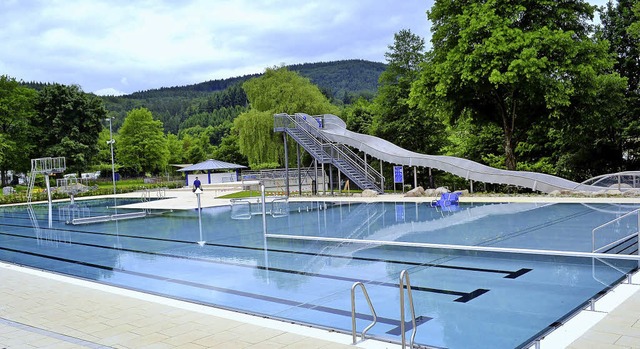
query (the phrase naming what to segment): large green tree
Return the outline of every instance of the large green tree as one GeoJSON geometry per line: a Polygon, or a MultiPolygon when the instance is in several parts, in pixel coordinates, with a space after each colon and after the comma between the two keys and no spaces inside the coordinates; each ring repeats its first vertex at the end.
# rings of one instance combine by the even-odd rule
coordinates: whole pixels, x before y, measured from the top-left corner
{"type": "Polygon", "coordinates": [[[373,122],[375,114],[375,107],[373,103],[362,97],[351,104],[346,106],[343,111],[344,120],[348,129],[355,132],[366,134],[371,134],[371,126],[373,122]]]}
{"type": "Polygon", "coordinates": [[[184,158],[183,149],[183,143],[181,139],[175,134],[169,133],[167,136],[167,147],[169,155],[168,162],[170,164],[183,164],[187,162],[184,158]]]}
{"type": "Polygon", "coordinates": [[[248,165],[247,157],[243,155],[240,151],[238,143],[238,133],[233,128],[228,135],[224,137],[219,145],[214,148],[213,153],[213,158],[218,160],[236,164],[244,165],[248,165]]]}
{"type": "MultiPolygon", "coordinates": [[[[640,40],[640,2],[636,1],[632,8],[634,15],[636,19],[629,27],[628,30],[628,34],[634,38],[640,40]]],[[[635,43],[638,44],[638,42],[635,43]]]]}
{"type": "Polygon", "coordinates": [[[234,127],[238,134],[238,144],[240,152],[246,156],[251,168],[267,163],[283,163],[284,154],[282,137],[278,134],[274,134],[273,129],[274,114],[281,113],[293,114],[297,112],[303,112],[311,115],[329,113],[338,114],[338,108],[330,104],[329,100],[322,94],[320,90],[307,79],[281,66],[280,68],[268,68],[261,77],[252,79],[244,83],[243,87],[250,103],[250,110],[239,115],[234,121],[234,127]]]}
{"type": "Polygon", "coordinates": [[[420,65],[425,59],[425,40],[408,30],[404,29],[394,35],[394,43],[388,46],[388,50],[385,54],[388,63],[387,68],[379,77],[379,91],[377,96],[374,100],[375,110],[371,131],[375,135],[388,140],[403,148],[413,151],[424,153],[437,154],[444,143],[444,125],[441,120],[432,114],[427,114],[418,104],[410,105],[409,100],[412,83],[417,80],[420,69],[420,65]]]}
{"type": "Polygon", "coordinates": [[[19,82],[13,78],[3,75],[0,78],[0,185],[7,185],[7,170],[20,171],[29,171],[29,154],[34,147],[38,137],[33,137],[33,130],[31,127],[31,122],[35,113],[35,104],[37,93],[35,90],[21,86],[19,82]]]}
{"type": "MultiPolygon", "coordinates": [[[[619,89],[625,81],[611,71],[613,62],[608,52],[608,43],[593,39],[591,22],[595,8],[585,1],[521,0],[507,2],[496,0],[477,0],[467,1],[443,0],[436,2],[427,15],[432,22],[432,49],[428,54],[419,79],[412,87],[412,102],[435,114],[440,114],[454,121],[463,116],[473,120],[499,125],[503,132],[503,143],[506,169],[517,169],[516,149],[523,139],[535,144],[544,140],[529,140],[531,126],[543,120],[570,119],[573,124],[596,119],[596,114],[607,115],[600,108],[606,107],[597,93],[606,89],[619,89]],[[581,110],[589,115],[581,115],[574,112],[571,106],[581,104],[581,110]]],[[[573,127],[563,123],[560,127],[573,127]]]]}
{"type": "Polygon", "coordinates": [[[37,116],[34,120],[34,124],[37,128],[37,135],[39,148],[35,152],[35,157],[65,157],[67,169],[79,173],[87,168],[91,164],[98,152],[98,137],[103,127],[102,121],[106,118],[107,112],[101,99],[92,94],[86,94],[76,85],[51,84],[44,87],[39,93],[36,105],[37,116]]]}
{"type": "Polygon", "coordinates": [[[224,132],[224,131],[220,129],[224,129],[223,125],[218,125],[214,127],[210,126],[206,127],[196,126],[182,130],[178,136],[183,140],[184,154],[185,161],[188,163],[198,163],[206,160],[210,158],[214,147],[213,144],[218,144],[220,141],[224,132]]]}
{"type": "Polygon", "coordinates": [[[122,126],[118,131],[118,137],[115,145],[116,149],[117,161],[122,167],[131,172],[138,175],[148,173],[159,173],[166,169],[169,157],[166,138],[164,135],[162,122],[158,120],[154,120],[152,113],[147,109],[143,108],[138,108],[130,111],[127,115],[122,126]]]}
{"type": "Polygon", "coordinates": [[[618,117],[621,122],[623,133],[619,138],[623,143],[622,147],[627,161],[625,165],[627,169],[637,169],[640,164],[640,121],[638,117],[640,113],[640,31],[635,32],[634,25],[640,30],[640,0],[619,0],[616,4],[609,2],[601,13],[602,31],[602,37],[610,42],[610,49],[616,59],[615,70],[628,80],[628,84],[625,93],[625,107],[620,110],[618,117]]]}

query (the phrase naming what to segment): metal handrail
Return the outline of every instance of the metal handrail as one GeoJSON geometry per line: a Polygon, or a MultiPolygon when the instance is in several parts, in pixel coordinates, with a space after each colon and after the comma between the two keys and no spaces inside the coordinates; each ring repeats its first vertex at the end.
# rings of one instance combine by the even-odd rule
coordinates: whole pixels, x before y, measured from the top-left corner
{"type": "Polygon", "coordinates": [[[379,177],[379,179],[384,177],[378,171],[363,160],[351,149],[347,146],[340,143],[336,145],[340,150],[353,159],[357,159],[357,163],[362,163],[364,167],[366,176],[373,180],[377,180],[376,176],[372,175],[371,172],[379,177]]]}
{"type": "Polygon", "coordinates": [[[361,282],[357,282],[352,285],[351,290],[351,304],[352,326],[352,334],[353,344],[357,344],[356,318],[355,301],[355,290],[357,286],[360,286],[367,302],[371,311],[373,320],[371,324],[364,329],[361,334],[361,340],[365,340],[366,332],[370,329],[376,324],[377,320],[377,316],[374,308],[369,296],[363,283],[361,282]]]}
{"type": "Polygon", "coordinates": [[[415,312],[413,300],[411,290],[409,275],[407,270],[402,270],[400,274],[399,280],[400,298],[400,322],[401,340],[402,348],[404,349],[406,345],[405,332],[405,308],[404,297],[405,279],[406,283],[407,295],[409,299],[409,303],[412,317],[412,324],[413,328],[410,343],[410,348],[413,348],[416,333],[417,329],[415,312]]]}
{"type": "Polygon", "coordinates": [[[239,199],[232,199],[230,200],[231,208],[231,218],[234,219],[250,219],[252,216],[252,206],[250,201],[246,199],[242,199],[238,198],[239,199]],[[238,207],[239,204],[246,205],[248,208],[248,214],[237,214],[234,210],[235,207],[238,207]]]}
{"type": "Polygon", "coordinates": [[[265,214],[270,214],[272,217],[277,218],[283,217],[289,215],[288,204],[288,197],[266,197],[263,200],[260,196],[255,198],[239,198],[230,200],[231,208],[231,219],[250,219],[254,215],[261,215],[263,211],[254,209],[254,204],[262,206],[262,203],[270,203],[270,210],[265,214]],[[238,214],[234,212],[234,207],[239,207],[239,205],[246,205],[248,208],[248,214],[238,214]],[[280,202],[284,202],[285,206],[285,210],[277,210],[276,205],[280,202]]]}
{"type": "Polygon", "coordinates": [[[145,202],[149,201],[150,195],[150,189],[148,188],[144,189],[143,189],[141,193],[141,198],[143,202],[145,202]]]}
{"type": "MultiPolygon", "coordinates": [[[[363,168],[366,175],[374,180],[377,178],[369,173],[371,172],[381,178],[384,177],[377,170],[370,166],[351,149],[342,143],[334,143],[323,133],[319,131],[320,126],[317,128],[309,125],[309,120],[302,118],[303,121],[298,122],[297,119],[301,118],[295,113],[296,124],[300,125],[301,124],[306,125],[305,129],[317,138],[321,139],[326,143],[333,145],[333,147],[347,157],[345,159],[363,168]]],[[[324,120],[323,116],[310,116],[315,120],[319,119],[324,120]]],[[[323,121],[318,124],[324,124],[324,121],[323,121]]]]}
{"type": "MultiPolygon", "coordinates": [[[[297,114],[290,116],[292,126],[305,132],[314,143],[315,145],[320,147],[325,154],[330,156],[332,155],[323,148],[328,147],[332,147],[332,143],[327,139],[320,134],[312,127],[301,117],[297,114]]],[[[321,160],[324,161],[324,158],[321,160]]]]}
{"type": "Polygon", "coordinates": [[[640,209],[635,210],[627,213],[619,217],[612,220],[597,227],[592,230],[592,252],[596,252],[601,250],[610,246],[626,239],[634,235],[639,235],[639,245],[640,243],[640,209]],[[638,230],[634,233],[628,235],[614,242],[608,244],[597,249],[596,250],[595,243],[595,239],[596,231],[615,223],[629,216],[633,215],[634,213],[637,217],[638,223],[638,230]]]}
{"type": "MultiPolygon", "coordinates": [[[[258,180],[258,181],[266,179],[280,179],[288,177],[293,178],[297,177],[298,173],[296,169],[289,169],[288,172],[284,169],[273,169],[269,170],[249,171],[243,171],[242,177],[246,179],[248,178],[258,180]]],[[[313,178],[315,170],[311,168],[307,168],[305,169],[301,169],[301,173],[303,177],[309,178],[313,178]]],[[[316,173],[321,173],[319,169],[316,173]]],[[[321,175],[317,176],[320,177],[321,175]]]]}
{"type": "MultiPolygon", "coordinates": [[[[384,180],[384,176],[364,160],[358,156],[359,155],[346,145],[342,143],[337,143],[332,141],[323,133],[318,129],[313,129],[314,133],[325,141],[333,145],[340,155],[345,155],[345,159],[357,166],[363,169],[365,176],[370,179],[373,183],[379,183],[379,187],[383,192],[382,184],[384,180]]],[[[324,115],[319,116],[313,116],[314,119],[320,119],[323,121],[318,123],[324,125],[324,115]]],[[[318,126],[321,128],[325,126],[318,126]]]]}
{"type": "Polygon", "coordinates": [[[361,159],[352,151],[347,147],[341,144],[327,143],[325,147],[329,147],[330,153],[332,159],[343,160],[352,165],[352,167],[360,169],[365,178],[367,178],[375,184],[381,183],[381,179],[382,177],[377,171],[373,169],[361,159]],[[372,171],[380,177],[377,178],[372,175],[367,168],[371,168],[371,172],[372,171]],[[351,155],[347,152],[350,152],[354,155],[351,155]]]}
{"type": "MultiPolygon", "coordinates": [[[[344,160],[351,164],[352,167],[357,169],[376,186],[379,191],[383,191],[382,184],[382,175],[357,156],[353,151],[349,150],[351,155],[343,149],[349,149],[343,145],[339,146],[330,141],[324,134],[310,124],[310,120],[305,118],[309,115],[297,113],[293,115],[283,114],[275,114],[274,129],[283,129],[295,127],[305,132],[314,143],[322,149],[324,153],[330,155],[331,159],[335,158],[344,160]],[[338,156],[333,156],[336,152],[338,156]]],[[[316,118],[309,116],[311,118],[316,118]]]]}
{"type": "Polygon", "coordinates": [[[288,197],[275,197],[271,202],[271,208],[270,213],[272,217],[277,218],[284,217],[288,215],[289,214],[288,205],[288,197]],[[284,202],[285,206],[285,210],[284,211],[280,211],[275,208],[278,206],[276,206],[278,202],[284,202]]]}

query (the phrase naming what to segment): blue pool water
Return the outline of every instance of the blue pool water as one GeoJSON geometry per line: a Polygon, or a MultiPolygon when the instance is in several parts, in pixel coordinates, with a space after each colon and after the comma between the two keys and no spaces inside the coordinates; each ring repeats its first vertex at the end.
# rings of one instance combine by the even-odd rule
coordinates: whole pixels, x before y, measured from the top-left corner
{"type": "MultiPolygon", "coordinates": [[[[334,238],[591,252],[592,248],[592,229],[629,211],[635,207],[601,204],[463,204],[456,213],[437,210],[424,203],[290,203],[291,213],[287,216],[267,219],[267,233],[318,238],[314,241],[286,238],[264,238],[261,216],[238,220],[231,219],[231,207],[202,209],[200,219],[197,211],[175,211],[136,219],[79,225],[66,224],[71,215],[94,216],[113,214],[112,201],[92,200],[70,207],[68,202],[54,205],[52,227],[48,227],[47,206],[33,206],[37,224],[31,220],[26,206],[0,207],[0,260],[93,280],[103,283],[229,309],[347,332],[351,330],[350,290],[355,281],[364,283],[378,315],[378,323],[368,333],[382,340],[400,341],[398,277],[406,269],[410,276],[417,320],[416,344],[445,348],[519,348],[552,328],[595,296],[619,282],[625,273],[637,269],[638,261],[550,256],[368,244],[322,240],[334,238]]],[[[603,245],[638,228],[636,222],[624,220],[597,234],[596,245],[603,245]]],[[[359,332],[370,323],[370,311],[358,290],[357,314],[359,332]]],[[[411,334],[412,327],[407,315],[407,339],[411,334]]],[[[118,213],[131,212],[119,208],[118,213]]]]}

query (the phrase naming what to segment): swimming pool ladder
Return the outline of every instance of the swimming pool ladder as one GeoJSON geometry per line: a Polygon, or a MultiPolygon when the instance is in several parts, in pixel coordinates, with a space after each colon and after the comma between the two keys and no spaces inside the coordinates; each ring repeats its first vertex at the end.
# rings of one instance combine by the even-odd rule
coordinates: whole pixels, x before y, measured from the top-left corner
{"type": "Polygon", "coordinates": [[[410,280],[409,275],[407,270],[402,270],[400,274],[399,280],[400,298],[400,320],[401,342],[402,348],[404,349],[406,344],[405,333],[405,309],[404,294],[405,283],[406,281],[407,298],[408,296],[410,311],[411,309],[412,329],[412,333],[410,341],[410,348],[413,348],[417,327],[416,323],[416,319],[414,305],[411,290],[410,280]]]}
{"type": "Polygon", "coordinates": [[[364,329],[361,334],[361,339],[365,341],[365,336],[367,331],[374,326],[377,321],[377,317],[376,313],[369,296],[363,283],[361,282],[357,282],[352,285],[351,292],[351,303],[352,325],[352,337],[354,346],[357,342],[356,323],[355,296],[355,290],[358,285],[361,289],[370,308],[373,320],[371,324],[364,329]]]}
{"type": "MultiPolygon", "coordinates": [[[[400,301],[400,320],[401,342],[403,349],[406,347],[405,326],[405,302],[404,300],[405,286],[411,312],[412,326],[412,334],[410,340],[410,348],[413,348],[417,329],[416,319],[414,305],[411,290],[411,286],[408,271],[406,270],[402,270],[399,279],[400,301]]],[[[357,282],[352,285],[351,292],[352,333],[352,341],[354,345],[357,343],[356,316],[355,303],[355,291],[356,287],[360,286],[371,311],[373,322],[364,329],[361,334],[361,340],[365,339],[366,332],[376,324],[377,320],[377,316],[372,303],[364,285],[362,282],[357,282]]]]}

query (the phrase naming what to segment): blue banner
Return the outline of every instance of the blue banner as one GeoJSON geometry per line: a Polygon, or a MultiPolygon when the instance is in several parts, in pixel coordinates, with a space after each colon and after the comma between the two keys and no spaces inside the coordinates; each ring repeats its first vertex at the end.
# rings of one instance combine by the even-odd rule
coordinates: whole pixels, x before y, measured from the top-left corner
{"type": "Polygon", "coordinates": [[[394,173],[394,183],[402,183],[404,182],[403,173],[403,167],[401,166],[395,166],[393,167],[394,173]]]}

